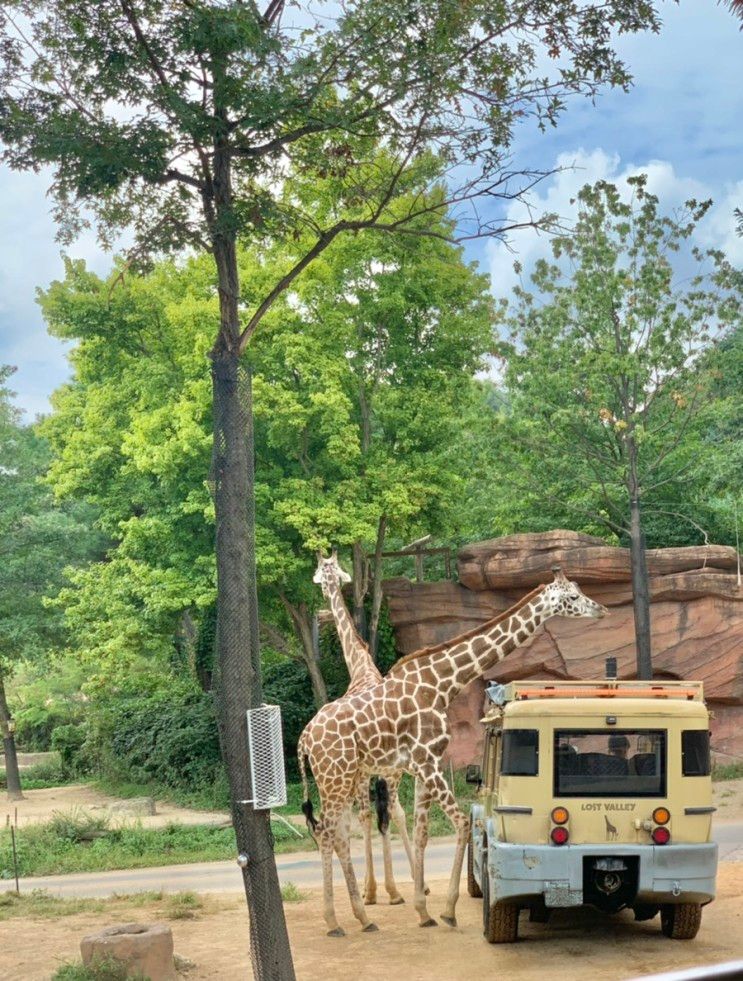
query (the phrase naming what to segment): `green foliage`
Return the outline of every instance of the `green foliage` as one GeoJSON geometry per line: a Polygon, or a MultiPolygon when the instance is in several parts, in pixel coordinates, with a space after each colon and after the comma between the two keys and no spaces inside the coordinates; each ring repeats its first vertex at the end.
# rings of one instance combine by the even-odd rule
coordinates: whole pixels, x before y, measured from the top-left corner
{"type": "MultiPolygon", "coordinates": [[[[107,830],[96,826],[86,831],[80,828],[86,819],[79,816],[61,816],[52,824],[42,824],[20,827],[16,833],[19,873],[22,877],[149,867],[195,862],[226,860],[235,856],[235,839],[232,828],[203,825],[169,825],[163,828],[144,828],[136,824],[107,830]],[[99,836],[93,836],[94,831],[106,832],[99,836]]],[[[310,842],[306,834],[300,839],[288,829],[277,823],[272,826],[277,851],[291,851],[307,846],[310,842]]],[[[13,867],[10,832],[0,828],[0,879],[10,879],[13,875],[13,867]]]]}
{"type": "Polygon", "coordinates": [[[130,981],[147,981],[146,977],[139,970],[134,974],[130,973],[126,964],[114,958],[97,958],[91,965],[86,966],[81,963],[70,963],[62,965],[52,976],[52,981],[130,981]]]}
{"type": "Polygon", "coordinates": [[[729,764],[717,764],[713,767],[712,776],[713,781],[719,781],[739,779],[743,779],[743,761],[729,764]]]}
{"type": "Polygon", "coordinates": [[[283,903],[300,902],[304,901],[308,898],[306,893],[302,892],[293,882],[287,882],[281,886],[281,895],[283,903]]]}
{"type": "Polygon", "coordinates": [[[77,773],[84,770],[84,759],[80,753],[85,740],[85,733],[83,727],[79,724],[64,724],[56,727],[51,734],[51,749],[57,751],[60,755],[64,770],[68,773],[77,773]]]}
{"type": "MultiPolygon", "coordinates": [[[[53,787],[58,787],[77,779],[76,775],[71,773],[62,765],[61,760],[57,762],[47,762],[24,768],[22,775],[23,788],[27,790],[47,789],[53,787]]],[[[6,776],[4,770],[0,770],[0,789],[6,789],[6,776]]]]}
{"type": "MultiPolygon", "coordinates": [[[[630,179],[631,200],[624,201],[615,186],[601,182],[581,190],[579,217],[573,233],[554,238],[554,262],[539,261],[532,276],[534,292],[518,287],[512,307],[504,307],[504,321],[511,333],[511,345],[506,347],[509,408],[497,418],[495,434],[499,456],[521,492],[514,515],[522,529],[536,530],[565,523],[584,531],[600,528],[623,543],[629,526],[629,500],[641,498],[649,544],[670,544],[686,522],[686,536],[700,538],[698,526],[708,521],[711,508],[705,500],[716,453],[709,437],[717,415],[719,423],[734,407],[715,399],[717,340],[731,346],[741,325],[742,278],[721,253],[694,248],[691,236],[710,204],[689,201],[684,212],[672,218],[662,215],[657,198],[647,192],[645,177],[630,179]]],[[[723,454],[734,448],[737,438],[721,448],[723,454]]]]}

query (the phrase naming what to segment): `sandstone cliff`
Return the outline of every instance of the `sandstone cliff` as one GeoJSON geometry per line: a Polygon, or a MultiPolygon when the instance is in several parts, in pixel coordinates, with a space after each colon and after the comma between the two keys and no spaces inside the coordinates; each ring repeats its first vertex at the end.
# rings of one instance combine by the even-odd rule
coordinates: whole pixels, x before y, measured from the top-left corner
{"type": "MultiPolygon", "coordinates": [[[[387,580],[384,587],[399,650],[403,653],[448,640],[499,614],[533,586],[551,580],[551,567],[557,563],[590,596],[610,608],[611,615],[599,622],[553,618],[528,642],[485,676],[502,681],[526,678],[585,679],[603,677],[606,656],[617,656],[620,678],[635,678],[634,631],[628,550],[608,546],[600,539],[568,531],[554,531],[543,534],[514,535],[466,546],[458,555],[459,582],[413,583],[405,579],[387,580]]],[[[657,677],[703,680],[709,705],[714,711],[713,746],[720,755],[743,756],[743,589],[737,583],[735,549],[720,546],[650,550],[647,557],[651,581],[651,618],[654,669],[657,677]]],[[[450,714],[453,733],[450,756],[457,767],[477,758],[485,681],[477,681],[454,702],[450,714]]]]}

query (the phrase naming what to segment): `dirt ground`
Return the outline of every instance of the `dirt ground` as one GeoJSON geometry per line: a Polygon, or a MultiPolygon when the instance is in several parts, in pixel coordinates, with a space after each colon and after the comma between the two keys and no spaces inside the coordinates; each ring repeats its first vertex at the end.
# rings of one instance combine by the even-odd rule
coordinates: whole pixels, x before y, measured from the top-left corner
{"type": "MultiPolygon", "coordinates": [[[[331,978],[335,981],[354,981],[377,965],[387,979],[411,981],[470,981],[495,975],[536,980],[548,971],[551,981],[618,981],[644,974],[736,959],[743,955],[743,862],[720,865],[717,900],[705,910],[702,927],[696,941],[672,941],[661,936],[658,919],[637,924],[628,912],[609,919],[587,910],[556,913],[548,926],[530,924],[522,913],[520,942],[512,946],[488,946],[481,935],[481,903],[463,894],[458,904],[458,928],[419,929],[412,906],[409,884],[401,888],[408,901],[404,906],[379,905],[371,911],[380,929],[378,933],[360,933],[344,897],[338,890],[338,917],[348,933],[344,938],[325,937],[319,892],[306,893],[307,899],[286,906],[298,981],[331,978]]],[[[60,964],[77,959],[81,936],[124,920],[152,921],[156,910],[145,908],[125,913],[125,920],[110,913],[84,914],[52,920],[10,920],[0,924],[0,977],[7,981],[47,981],[60,964]]],[[[245,906],[237,897],[210,897],[195,919],[171,921],[177,953],[196,964],[185,976],[189,981],[229,981],[251,977],[246,945],[245,906]]],[[[441,909],[446,882],[433,880],[430,909],[434,914],[441,909]]]]}
{"type": "MultiPolygon", "coordinates": [[[[107,813],[109,805],[119,802],[119,799],[105,795],[86,784],[79,784],[39,790],[24,791],[24,800],[12,803],[5,801],[0,802],[0,825],[5,826],[6,815],[10,815],[10,822],[14,821],[16,809],[19,826],[46,821],[56,812],[66,812],[81,810],[95,814],[107,813]]],[[[156,801],[156,815],[138,817],[126,812],[109,813],[113,824],[140,819],[143,827],[160,827],[172,822],[184,824],[220,824],[229,821],[228,815],[217,812],[192,810],[161,801],[156,801]]]]}
{"type": "Polygon", "coordinates": [[[743,819],[743,779],[735,779],[737,780],[721,781],[713,784],[713,800],[718,809],[714,821],[739,820],[743,819]]]}

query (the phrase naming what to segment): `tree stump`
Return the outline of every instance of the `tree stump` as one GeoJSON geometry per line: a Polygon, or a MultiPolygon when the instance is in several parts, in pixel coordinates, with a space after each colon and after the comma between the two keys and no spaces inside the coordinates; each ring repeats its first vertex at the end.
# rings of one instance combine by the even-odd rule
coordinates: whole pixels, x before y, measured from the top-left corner
{"type": "Polygon", "coordinates": [[[99,960],[114,959],[127,966],[127,976],[140,973],[153,981],[175,981],[172,930],[165,924],[160,923],[148,924],[128,923],[107,928],[99,932],[84,937],[80,944],[83,963],[86,967],[99,960]]]}

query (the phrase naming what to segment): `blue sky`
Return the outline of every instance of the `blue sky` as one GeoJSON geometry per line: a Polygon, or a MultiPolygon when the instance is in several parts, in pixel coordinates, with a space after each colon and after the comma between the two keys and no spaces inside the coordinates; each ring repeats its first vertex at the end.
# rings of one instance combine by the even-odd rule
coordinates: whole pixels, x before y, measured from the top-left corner
{"type": "MultiPolygon", "coordinates": [[[[619,182],[631,173],[648,172],[650,187],[669,209],[691,196],[714,199],[715,205],[700,229],[701,244],[723,248],[734,262],[743,266],[743,240],[734,234],[733,208],[743,205],[743,35],[730,11],[713,0],[682,0],[681,5],[666,2],[660,7],[665,26],[659,35],[642,35],[620,40],[619,46],[636,80],[630,93],[606,92],[592,105],[586,100],[572,105],[557,128],[543,135],[535,131],[522,131],[515,147],[517,165],[547,169],[559,165],[570,168],[539,187],[535,194],[536,206],[571,217],[570,199],[582,184],[604,177],[619,182]]],[[[17,174],[0,167],[0,362],[18,366],[12,384],[28,417],[48,410],[48,396],[69,374],[64,345],[47,335],[35,298],[35,291],[63,273],[47,196],[48,174],[17,174]]],[[[469,251],[491,275],[495,294],[502,295],[513,285],[513,254],[496,242],[474,245],[469,251]]],[[[72,256],[84,258],[93,269],[104,274],[111,263],[90,233],[68,251],[72,256]]],[[[512,237],[511,245],[526,266],[548,250],[548,242],[529,231],[512,237]]]]}

